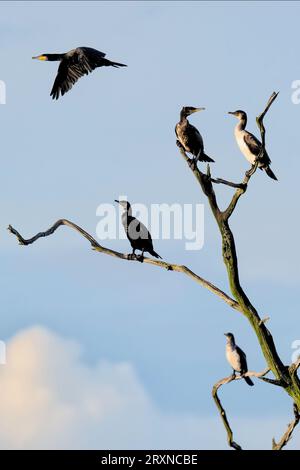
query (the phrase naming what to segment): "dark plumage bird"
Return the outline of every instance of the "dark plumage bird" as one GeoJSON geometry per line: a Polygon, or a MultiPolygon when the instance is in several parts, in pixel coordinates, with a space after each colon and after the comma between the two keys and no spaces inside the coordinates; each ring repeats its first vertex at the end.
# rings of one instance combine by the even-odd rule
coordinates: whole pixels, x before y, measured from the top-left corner
{"type": "MultiPolygon", "coordinates": [[[[248,372],[247,362],[245,353],[236,345],[234,337],[232,333],[224,333],[227,339],[226,350],[226,357],[230,365],[233,369],[234,373],[237,372],[243,375],[248,372]]],[[[254,384],[250,377],[244,377],[244,379],[249,386],[253,386],[254,384]]]]}
{"type": "Polygon", "coordinates": [[[197,128],[190,124],[187,118],[190,115],[196,112],[204,110],[206,108],[183,107],[180,114],[180,121],[175,125],[175,131],[177,138],[179,142],[186,152],[190,153],[194,156],[194,161],[210,162],[214,162],[214,160],[204,153],[204,145],[202,137],[200,133],[197,128]]]}
{"type": "Polygon", "coordinates": [[[35,59],[49,61],[59,61],[60,63],[55,81],[52,89],[50,95],[54,99],[58,99],[61,93],[62,96],[72,88],[79,78],[91,72],[96,68],[105,66],[122,67],[127,66],[124,64],[111,61],[105,58],[106,54],[95,49],[87,47],[79,47],[66,53],[56,54],[42,54],[32,58],[35,59]]]}
{"type": "Polygon", "coordinates": [[[115,200],[124,210],[122,217],[122,223],[124,227],[128,240],[129,240],[133,250],[132,255],[135,255],[135,251],[138,250],[142,251],[142,257],[144,254],[144,252],[148,252],[153,256],[161,259],[161,256],[156,253],[153,248],[152,238],[151,235],[145,226],[139,220],[132,216],[132,211],[130,203],[126,201],[121,201],[115,200]]]}
{"type": "MultiPolygon", "coordinates": [[[[233,115],[238,118],[239,121],[235,128],[234,134],[238,145],[241,151],[249,162],[253,165],[256,159],[259,155],[261,151],[262,145],[260,141],[252,134],[245,130],[247,123],[247,113],[241,110],[236,111],[227,113],[233,115]]],[[[263,155],[260,157],[258,167],[266,172],[268,176],[274,180],[277,180],[277,178],[273,172],[270,167],[271,161],[265,149],[263,155]]]]}

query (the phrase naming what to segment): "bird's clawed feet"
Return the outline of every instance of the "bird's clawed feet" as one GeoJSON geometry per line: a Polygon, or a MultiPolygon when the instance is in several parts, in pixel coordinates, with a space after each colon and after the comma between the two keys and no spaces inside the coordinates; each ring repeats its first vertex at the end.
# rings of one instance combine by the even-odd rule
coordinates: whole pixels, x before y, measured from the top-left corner
{"type": "Polygon", "coordinates": [[[127,255],[127,259],[130,260],[132,260],[142,262],[144,261],[144,255],[142,254],[138,255],[134,253],[130,253],[127,255]]]}

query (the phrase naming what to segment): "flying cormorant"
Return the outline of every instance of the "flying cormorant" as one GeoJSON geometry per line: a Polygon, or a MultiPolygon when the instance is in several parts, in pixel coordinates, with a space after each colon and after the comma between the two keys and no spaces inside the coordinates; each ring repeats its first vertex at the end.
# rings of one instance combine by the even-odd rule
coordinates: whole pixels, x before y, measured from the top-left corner
{"type": "MultiPolygon", "coordinates": [[[[247,362],[245,353],[236,345],[234,337],[232,333],[225,333],[227,341],[226,346],[226,357],[230,365],[233,369],[234,373],[237,372],[243,375],[248,372],[247,362]]],[[[254,384],[250,377],[245,376],[247,377],[243,377],[246,382],[249,386],[253,386],[254,384]]]]}
{"type": "MultiPolygon", "coordinates": [[[[236,111],[227,113],[233,115],[237,117],[239,121],[236,126],[234,132],[236,140],[240,150],[249,162],[253,165],[256,159],[259,155],[261,151],[262,145],[260,141],[252,134],[245,130],[247,123],[247,113],[241,110],[236,111]]],[[[277,180],[277,178],[271,169],[270,166],[271,161],[265,149],[263,155],[260,157],[258,166],[261,170],[265,170],[268,176],[274,180],[277,180]]]]}
{"type": "Polygon", "coordinates": [[[148,252],[153,256],[161,259],[161,256],[156,253],[153,248],[152,238],[151,235],[145,226],[139,220],[132,216],[132,211],[130,203],[127,201],[121,201],[115,200],[124,210],[122,217],[122,223],[124,227],[128,240],[129,240],[133,250],[132,255],[135,255],[135,250],[139,250],[142,251],[142,257],[144,256],[144,252],[148,252]]]}
{"type": "Polygon", "coordinates": [[[175,125],[175,131],[177,138],[179,142],[186,152],[192,153],[194,164],[198,161],[207,162],[214,162],[214,160],[205,154],[203,140],[201,135],[197,128],[190,124],[187,117],[193,113],[204,110],[206,108],[183,107],[180,113],[180,121],[175,125]]]}
{"type": "Polygon", "coordinates": [[[78,79],[94,70],[95,68],[104,66],[123,67],[127,65],[111,61],[105,58],[106,54],[95,49],[87,47],[79,47],[66,53],[56,54],[42,54],[32,58],[47,61],[60,61],[57,75],[50,95],[54,99],[58,99],[60,95],[63,95],[71,89],[78,79]]]}

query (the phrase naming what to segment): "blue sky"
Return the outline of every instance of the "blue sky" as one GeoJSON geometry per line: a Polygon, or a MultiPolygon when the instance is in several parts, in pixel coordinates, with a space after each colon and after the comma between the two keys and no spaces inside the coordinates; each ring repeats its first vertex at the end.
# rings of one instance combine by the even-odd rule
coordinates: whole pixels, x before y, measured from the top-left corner
{"type": "MultiPolygon", "coordinates": [[[[96,210],[99,204],[111,202],[121,194],[126,194],[133,203],[205,203],[205,244],[200,252],[184,251],[184,242],[157,240],[154,247],[166,260],[185,264],[221,288],[228,290],[225,272],[220,255],[219,235],[204,198],[179,154],[175,142],[174,128],[182,105],[206,106],[205,112],[190,119],[202,132],[208,154],[214,157],[213,175],[236,181],[240,180],[248,165],[235,144],[233,133],[235,121],[226,111],[242,108],[248,113],[250,130],[256,132],[255,119],[274,90],[281,92],[266,118],[268,150],[279,182],[274,182],[261,172],[256,174],[232,219],[238,249],[242,283],[262,316],[270,315],[269,325],[284,361],[291,362],[291,342],[300,338],[298,315],[299,305],[298,195],[300,105],[292,104],[292,81],[300,79],[298,41],[300,4],[293,2],[0,2],[1,80],[6,82],[8,103],[0,105],[2,170],[0,174],[2,226],[0,233],[2,268],[0,272],[2,313],[0,324],[1,339],[8,340],[23,331],[31,338],[32,331],[80,344],[84,366],[95,373],[98,360],[106,360],[110,364],[128,363],[151,402],[163,415],[188,416],[200,421],[185,431],[184,446],[193,443],[193,430],[217,416],[210,395],[211,384],[230,371],[224,357],[224,331],[232,331],[247,354],[250,369],[261,370],[266,365],[246,320],[205,290],[180,275],[133,263],[126,263],[92,252],[88,244],[75,233],[64,227],[54,235],[29,247],[20,247],[5,229],[11,223],[27,237],[45,229],[61,216],[73,220],[94,235],[98,221],[96,210]],[[126,69],[100,69],[81,79],[67,95],[54,103],[49,95],[58,65],[54,63],[32,61],[31,57],[40,53],[63,52],[78,46],[90,46],[106,52],[108,58],[128,64],[126,69]],[[32,330],[37,324],[43,329],[32,330]]],[[[291,413],[290,400],[280,391],[259,383],[253,390],[237,382],[223,392],[225,402],[238,421],[237,435],[255,417],[260,420],[274,419],[276,424],[252,441],[253,446],[269,446],[273,435],[281,432],[291,413]]],[[[205,445],[212,447],[226,446],[222,425],[216,421],[219,437],[213,432],[205,445]]],[[[231,189],[217,187],[217,195],[224,206],[230,200],[231,189]]],[[[162,448],[168,445],[164,433],[155,442],[145,437],[144,443],[162,448]]],[[[106,242],[112,248],[129,251],[128,241],[106,242]]],[[[0,445],[18,446],[19,440],[8,441],[0,435],[0,445]]],[[[181,447],[179,433],[169,445],[181,447]]],[[[46,435],[42,445],[56,445],[46,435]]],[[[137,447],[134,437],[123,446],[137,447]]],[[[299,432],[292,445],[299,448],[299,432]]],[[[78,436],[76,446],[87,446],[78,436]]],[[[39,445],[25,439],[24,446],[39,445]]],[[[115,446],[112,436],[107,446],[115,446]]]]}

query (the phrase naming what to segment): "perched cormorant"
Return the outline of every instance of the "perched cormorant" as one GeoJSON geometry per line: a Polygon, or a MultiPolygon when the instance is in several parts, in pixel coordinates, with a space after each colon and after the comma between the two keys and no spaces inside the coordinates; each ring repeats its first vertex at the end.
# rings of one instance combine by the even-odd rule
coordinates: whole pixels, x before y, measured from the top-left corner
{"type": "Polygon", "coordinates": [[[129,240],[133,250],[132,255],[135,255],[135,250],[139,250],[142,251],[142,256],[143,258],[144,252],[148,252],[153,256],[161,259],[161,256],[156,253],[153,248],[152,238],[151,235],[145,226],[139,220],[132,216],[132,211],[130,203],[126,201],[121,201],[115,200],[124,210],[122,217],[122,223],[124,227],[128,240],[129,240]]]}
{"type": "Polygon", "coordinates": [[[193,113],[204,110],[206,108],[183,107],[180,113],[180,120],[175,127],[175,131],[177,138],[179,142],[186,152],[192,153],[194,162],[200,161],[205,162],[214,162],[214,160],[205,154],[203,140],[201,135],[197,128],[190,124],[187,117],[193,113]]]}
{"type": "Polygon", "coordinates": [[[79,47],[66,53],[56,54],[42,54],[32,58],[47,61],[60,61],[57,75],[50,95],[54,99],[58,99],[60,94],[63,95],[70,90],[80,77],[93,71],[95,68],[104,66],[123,67],[127,65],[111,61],[105,58],[106,54],[95,49],[87,47],[79,47]]]}
{"type": "MultiPolygon", "coordinates": [[[[235,128],[234,134],[238,145],[241,151],[249,162],[253,165],[256,159],[259,155],[261,151],[262,144],[254,135],[249,132],[245,130],[247,123],[247,113],[241,110],[236,111],[227,113],[233,115],[237,117],[239,121],[235,128]]],[[[258,166],[261,170],[265,170],[265,171],[270,178],[277,180],[277,178],[271,169],[270,166],[271,161],[265,149],[263,155],[260,157],[258,166]]]]}
{"type": "MultiPolygon", "coordinates": [[[[237,372],[243,375],[248,372],[247,362],[245,353],[236,345],[234,337],[232,333],[225,333],[227,341],[226,348],[226,357],[230,365],[233,369],[234,373],[237,372]]],[[[246,382],[249,386],[253,386],[254,384],[250,377],[245,376],[247,377],[243,377],[246,382]]]]}

